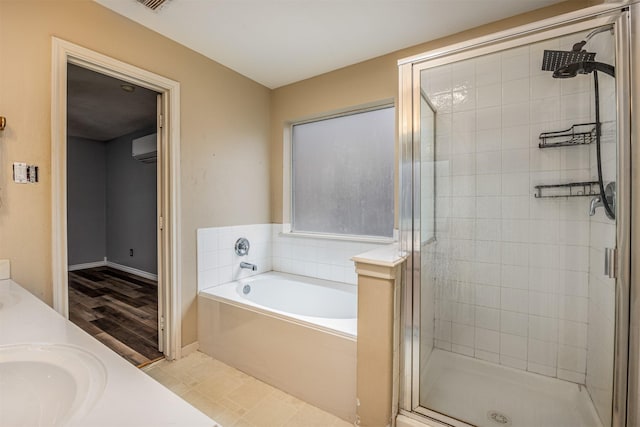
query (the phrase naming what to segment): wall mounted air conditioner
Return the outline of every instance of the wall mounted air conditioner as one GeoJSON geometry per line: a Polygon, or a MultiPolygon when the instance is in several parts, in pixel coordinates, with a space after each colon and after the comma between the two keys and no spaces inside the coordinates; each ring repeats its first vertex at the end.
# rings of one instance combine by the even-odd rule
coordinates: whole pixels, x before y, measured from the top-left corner
{"type": "Polygon", "coordinates": [[[152,133],[154,134],[147,135],[143,137],[132,140],[132,156],[134,159],[144,163],[155,163],[157,160],[157,133],[152,133]]]}

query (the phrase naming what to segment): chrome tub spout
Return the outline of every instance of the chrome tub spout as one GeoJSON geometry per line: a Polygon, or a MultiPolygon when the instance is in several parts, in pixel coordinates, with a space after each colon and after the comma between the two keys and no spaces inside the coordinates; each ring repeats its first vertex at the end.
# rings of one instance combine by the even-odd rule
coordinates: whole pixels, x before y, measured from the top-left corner
{"type": "Polygon", "coordinates": [[[250,263],[245,262],[241,262],[239,266],[243,269],[249,269],[252,271],[257,271],[257,265],[250,263]]]}

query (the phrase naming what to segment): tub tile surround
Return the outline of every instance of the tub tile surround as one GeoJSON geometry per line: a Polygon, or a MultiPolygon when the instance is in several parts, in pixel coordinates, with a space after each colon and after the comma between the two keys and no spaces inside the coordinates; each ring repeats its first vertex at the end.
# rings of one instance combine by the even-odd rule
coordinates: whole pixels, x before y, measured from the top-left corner
{"type": "Polygon", "coordinates": [[[358,283],[352,256],[380,247],[382,244],[293,236],[282,233],[282,224],[254,224],[238,226],[201,228],[197,230],[198,291],[210,287],[273,270],[281,272],[352,284],[358,283]],[[249,239],[251,247],[248,256],[238,257],[234,251],[235,241],[242,236],[249,239]],[[258,270],[254,272],[238,267],[241,261],[257,264],[258,270]]]}
{"type": "Polygon", "coordinates": [[[272,226],[268,224],[256,224],[252,225],[206,228],[197,229],[197,264],[198,290],[262,273],[272,270],[272,250],[271,246],[272,226]],[[242,237],[248,238],[251,248],[246,256],[238,256],[234,251],[235,242],[242,237]],[[239,264],[244,261],[255,264],[258,269],[254,272],[248,269],[241,269],[239,264]]]}
{"type": "MultiPolygon", "coordinates": [[[[538,136],[542,132],[566,129],[573,124],[593,121],[593,82],[589,76],[555,81],[548,72],[539,71],[543,49],[568,50],[580,35],[572,35],[424,71],[423,86],[436,107],[436,231],[439,235],[438,242],[423,249],[422,270],[432,277],[424,293],[434,295],[433,317],[423,324],[423,336],[433,330],[434,340],[422,340],[423,363],[428,359],[431,343],[437,348],[582,384],[593,384],[590,390],[607,389],[611,364],[606,355],[610,348],[613,286],[600,272],[603,247],[613,247],[615,242],[606,242],[615,232],[615,224],[599,215],[588,217],[589,198],[536,199],[533,185],[595,180],[595,144],[579,147],[538,149],[538,136]]],[[[605,138],[603,143],[604,170],[615,173],[615,144],[605,138]]],[[[614,63],[609,45],[594,46],[600,61],[614,63]]],[[[611,103],[612,82],[601,82],[602,104],[611,103]]],[[[616,113],[605,107],[602,112],[603,128],[611,127],[616,113]]]]}
{"type": "Polygon", "coordinates": [[[202,290],[271,270],[348,284],[356,286],[357,279],[353,256],[369,250],[380,248],[381,244],[292,236],[282,232],[282,224],[259,224],[255,225],[198,229],[197,235],[199,307],[198,314],[198,341],[202,351],[284,391],[346,420],[356,421],[356,341],[354,337],[326,331],[306,324],[299,324],[238,306],[211,296],[202,290]],[[252,245],[246,257],[235,256],[233,246],[239,237],[247,237],[252,245]],[[241,270],[238,265],[242,261],[258,264],[258,271],[241,270]],[[256,361],[255,354],[260,354],[261,358],[256,361]]]}

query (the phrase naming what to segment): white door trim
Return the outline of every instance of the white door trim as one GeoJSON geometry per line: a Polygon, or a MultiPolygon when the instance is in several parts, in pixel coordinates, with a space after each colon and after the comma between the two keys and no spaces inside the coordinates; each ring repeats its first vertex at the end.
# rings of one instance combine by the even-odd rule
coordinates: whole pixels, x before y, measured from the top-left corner
{"type": "Polygon", "coordinates": [[[164,354],[168,359],[181,358],[181,251],[180,206],[180,83],[52,36],[52,63],[51,128],[52,145],[51,149],[52,207],[52,255],[53,307],[57,311],[68,319],[67,238],[67,204],[66,161],[67,135],[66,131],[67,111],[67,63],[72,63],[155,91],[163,95],[165,111],[163,137],[166,142],[161,149],[167,161],[163,162],[167,185],[163,229],[166,253],[163,268],[162,294],[166,297],[164,307],[164,354]]]}

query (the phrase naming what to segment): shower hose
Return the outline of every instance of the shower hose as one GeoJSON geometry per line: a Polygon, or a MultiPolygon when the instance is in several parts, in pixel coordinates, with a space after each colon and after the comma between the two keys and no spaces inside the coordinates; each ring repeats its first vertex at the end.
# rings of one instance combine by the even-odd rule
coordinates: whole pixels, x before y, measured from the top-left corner
{"type": "Polygon", "coordinates": [[[602,172],[601,149],[601,129],[599,101],[599,92],[598,73],[595,69],[593,72],[594,84],[595,100],[596,144],[597,165],[598,181],[601,201],[609,219],[615,219],[615,214],[613,211],[605,194],[602,172]]]}

